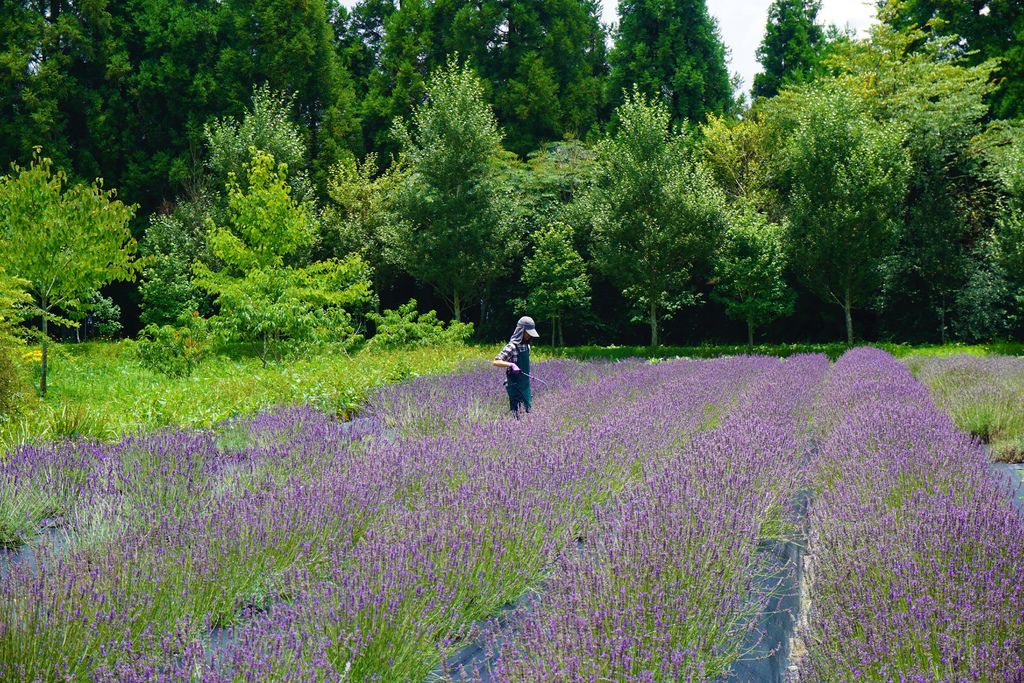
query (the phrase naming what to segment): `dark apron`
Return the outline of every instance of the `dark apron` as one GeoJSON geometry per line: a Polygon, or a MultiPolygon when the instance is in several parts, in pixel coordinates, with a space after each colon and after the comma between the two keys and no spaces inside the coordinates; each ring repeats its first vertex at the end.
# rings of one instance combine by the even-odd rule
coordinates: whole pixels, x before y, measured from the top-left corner
{"type": "Polygon", "coordinates": [[[526,345],[519,345],[517,364],[522,372],[515,374],[510,369],[506,370],[506,390],[509,398],[510,408],[513,412],[518,412],[519,406],[523,406],[526,412],[530,411],[532,400],[530,384],[530,378],[526,375],[530,374],[530,347],[526,345]]]}

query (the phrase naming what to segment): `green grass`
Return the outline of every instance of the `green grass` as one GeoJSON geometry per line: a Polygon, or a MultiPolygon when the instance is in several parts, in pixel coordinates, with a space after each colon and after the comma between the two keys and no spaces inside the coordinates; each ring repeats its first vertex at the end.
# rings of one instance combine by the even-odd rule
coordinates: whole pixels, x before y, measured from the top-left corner
{"type": "MultiPolygon", "coordinates": [[[[583,359],[604,359],[615,360],[633,357],[646,358],[670,358],[674,357],[709,358],[750,353],[786,357],[801,353],[822,353],[834,360],[851,347],[844,343],[822,343],[818,344],[792,344],[756,345],[752,348],[741,345],[662,346],[658,347],[638,346],[582,346],[553,348],[540,345],[537,350],[537,357],[542,358],[560,357],[583,359]]],[[[942,356],[964,354],[983,356],[995,354],[1010,355],[1024,355],[1024,343],[1005,342],[991,344],[969,345],[950,344],[944,345],[915,345],[887,343],[873,343],[869,346],[881,348],[899,358],[910,355],[942,356]]]]}
{"type": "Polygon", "coordinates": [[[904,361],[917,378],[927,385],[938,406],[950,415],[960,428],[972,433],[990,447],[993,459],[1002,462],[1024,462],[1024,360],[994,354],[984,359],[965,356],[938,358],[915,354],[906,357],[904,361]]]}
{"type": "MultiPolygon", "coordinates": [[[[358,412],[376,387],[426,374],[450,373],[462,364],[486,363],[495,355],[497,346],[466,346],[358,353],[323,352],[264,367],[257,358],[207,358],[191,376],[176,378],[146,368],[139,362],[130,342],[95,342],[79,344],[56,344],[52,347],[47,398],[29,397],[20,414],[0,424],[0,450],[22,443],[74,436],[112,440],[126,434],[172,426],[207,427],[231,417],[252,414],[274,406],[309,404],[344,418],[358,412]]],[[[26,382],[37,381],[38,368],[21,362],[26,382]]]]}

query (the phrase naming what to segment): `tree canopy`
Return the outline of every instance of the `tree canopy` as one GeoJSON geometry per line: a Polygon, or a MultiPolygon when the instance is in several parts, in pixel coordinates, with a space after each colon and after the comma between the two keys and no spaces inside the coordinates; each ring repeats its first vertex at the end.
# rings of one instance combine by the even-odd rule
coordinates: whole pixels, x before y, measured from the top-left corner
{"type": "Polygon", "coordinates": [[[607,88],[608,101],[615,106],[623,101],[624,96],[635,88],[645,95],[660,98],[666,105],[674,122],[703,120],[709,113],[720,114],[733,111],[735,104],[732,85],[726,66],[726,50],[719,36],[716,23],[708,11],[705,0],[620,0],[618,7],[619,22],[612,51],[609,56],[610,70],[607,88]]]}
{"type": "Polygon", "coordinates": [[[825,37],[823,29],[816,21],[821,4],[818,0],[774,0],[769,8],[765,36],[756,53],[763,70],[755,76],[751,93],[756,97],[774,97],[784,84],[809,80],[818,66],[821,54],[821,47],[825,37]]]}

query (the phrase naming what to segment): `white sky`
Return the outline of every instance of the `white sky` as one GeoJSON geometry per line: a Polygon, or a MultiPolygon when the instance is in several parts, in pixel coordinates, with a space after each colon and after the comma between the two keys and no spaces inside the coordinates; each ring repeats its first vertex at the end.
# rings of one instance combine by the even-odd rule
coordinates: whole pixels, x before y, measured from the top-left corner
{"type": "MultiPolygon", "coordinates": [[[[718,20],[720,34],[730,54],[729,73],[739,72],[743,80],[743,89],[749,92],[755,74],[761,70],[755,53],[763,38],[771,0],[707,0],[710,13],[718,20]]],[[[842,28],[849,26],[861,37],[866,34],[866,30],[875,20],[875,4],[858,0],[823,0],[821,10],[818,15],[818,22],[824,24],[835,24],[842,28]]],[[[615,21],[617,0],[602,0],[604,21],[615,21]]]]}

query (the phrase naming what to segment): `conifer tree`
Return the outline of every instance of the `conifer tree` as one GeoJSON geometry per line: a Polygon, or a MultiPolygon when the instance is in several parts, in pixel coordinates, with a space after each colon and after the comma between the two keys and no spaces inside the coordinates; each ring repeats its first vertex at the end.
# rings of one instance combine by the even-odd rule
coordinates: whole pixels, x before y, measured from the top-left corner
{"type": "Polygon", "coordinates": [[[769,10],[765,36],[756,53],[763,70],[755,76],[751,93],[756,97],[773,97],[785,83],[807,81],[818,62],[824,34],[822,27],[815,22],[821,6],[819,0],[774,0],[769,10]]]}
{"type": "Polygon", "coordinates": [[[669,108],[673,121],[702,121],[708,113],[721,114],[731,110],[735,105],[729,74],[726,67],[726,51],[719,35],[716,23],[709,13],[705,0],[620,0],[618,9],[619,23],[614,46],[610,54],[610,71],[607,93],[608,100],[614,106],[622,102],[626,92],[636,87],[640,93],[662,99],[669,108]]]}

